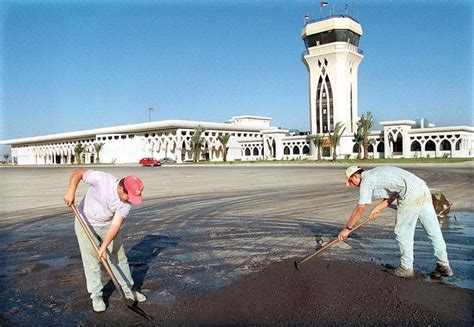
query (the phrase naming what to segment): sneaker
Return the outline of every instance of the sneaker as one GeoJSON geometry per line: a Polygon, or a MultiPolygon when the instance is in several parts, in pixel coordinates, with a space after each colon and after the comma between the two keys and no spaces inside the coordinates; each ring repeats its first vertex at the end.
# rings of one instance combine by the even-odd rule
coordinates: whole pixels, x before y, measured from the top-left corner
{"type": "Polygon", "coordinates": [[[432,275],[439,275],[445,277],[452,277],[454,274],[452,270],[449,265],[439,265],[439,263],[432,273],[432,275]]]}
{"type": "Polygon", "coordinates": [[[106,306],[102,298],[103,297],[97,296],[92,299],[92,303],[93,309],[95,312],[102,312],[106,310],[106,306]]]}
{"type": "Polygon", "coordinates": [[[146,296],[141,293],[137,291],[127,291],[129,292],[124,292],[126,298],[135,301],[142,302],[146,301],[146,296]]]}
{"type": "Polygon", "coordinates": [[[401,278],[409,278],[414,276],[414,270],[401,267],[397,267],[399,268],[394,269],[392,273],[394,275],[401,278]]]}

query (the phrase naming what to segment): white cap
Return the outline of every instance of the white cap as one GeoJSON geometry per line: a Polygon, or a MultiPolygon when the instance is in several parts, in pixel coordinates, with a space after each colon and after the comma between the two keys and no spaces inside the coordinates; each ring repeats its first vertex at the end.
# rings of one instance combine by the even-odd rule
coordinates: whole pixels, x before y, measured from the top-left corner
{"type": "Polygon", "coordinates": [[[347,168],[345,172],[346,176],[346,182],[347,186],[350,186],[349,179],[353,174],[363,169],[357,166],[351,166],[347,168]]]}

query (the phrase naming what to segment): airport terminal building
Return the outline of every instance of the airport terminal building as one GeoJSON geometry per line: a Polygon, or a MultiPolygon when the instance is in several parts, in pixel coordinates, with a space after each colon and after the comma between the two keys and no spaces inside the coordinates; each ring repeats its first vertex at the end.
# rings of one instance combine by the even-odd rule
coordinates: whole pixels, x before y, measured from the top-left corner
{"type": "MultiPolygon", "coordinates": [[[[224,150],[218,137],[229,133],[227,160],[278,160],[315,159],[318,152],[312,141],[313,135],[333,132],[336,123],[343,123],[345,131],[336,149],[338,158],[356,158],[359,146],[354,140],[358,119],[358,67],[363,58],[363,51],[357,46],[363,33],[361,25],[350,16],[339,15],[306,22],[301,35],[306,48],[302,55],[302,61],[307,68],[309,76],[310,132],[295,136],[287,130],[271,126],[271,117],[245,116],[232,117],[227,123],[175,120],[159,121],[16,139],[0,141],[0,144],[11,145],[11,158],[17,165],[34,165],[71,164],[76,162],[89,163],[125,163],[137,163],[142,157],[170,158],[179,163],[193,160],[191,138],[198,125],[204,129],[202,136],[204,140],[199,159],[209,161],[222,161],[224,150]],[[74,148],[79,144],[85,147],[78,158],[74,148]],[[98,153],[94,147],[100,143],[103,147],[98,153]]],[[[384,129],[371,132],[368,154],[370,158],[474,157],[474,126],[436,127],[423,119],[419,121],[407,120],[380,122],[384,129]]],[[[323,159],[332,159],[331,142],[325,142],[322,151],[323,159]]]]}

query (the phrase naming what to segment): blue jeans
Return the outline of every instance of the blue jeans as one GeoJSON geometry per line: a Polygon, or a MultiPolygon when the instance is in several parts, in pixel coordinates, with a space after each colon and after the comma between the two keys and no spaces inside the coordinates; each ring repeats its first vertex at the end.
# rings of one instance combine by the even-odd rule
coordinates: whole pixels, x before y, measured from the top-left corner
{"type": "Polygon", "coordinates": [[[408,269],[413,269],[413,256],[414,236],[417,220],[419,219],[422,226],[426,233],[431,245],[434,250],[434,254],[437,259],[437,263],[441,265],[449,265],[446,249],[446,246],[434,208],[432,202],[431,193],[428,187],[426,186],[406,200],[399,200],[395,229],[395,234],[400,250],[401,255],[400,262],[400,267],[408,269]]]}
{"type": "MultiPolygon", "coordinates": [[[[87,291],[91,294],[91,298],[102,296],[102,292],[103,284],[101,279],[100,260],[97,259],[97,254],[91,243],[77,219],[75,221],[75,231],[79,245],[85,274],[87,283],[87,291]]],[[[107,249],[107,258],[113,272],[117,280],[121,286],[124,292],[130,292],[133,286],[133,279],[132,279],[128,262],[125,252],[121,236],[120,230],[115,239],[109,245],[107,249]]],[[[97,245],[99,248],[101,241],[98,239],[104,239],[110,226],[109,225],[100,227],[89,225],[97,245]]]]}

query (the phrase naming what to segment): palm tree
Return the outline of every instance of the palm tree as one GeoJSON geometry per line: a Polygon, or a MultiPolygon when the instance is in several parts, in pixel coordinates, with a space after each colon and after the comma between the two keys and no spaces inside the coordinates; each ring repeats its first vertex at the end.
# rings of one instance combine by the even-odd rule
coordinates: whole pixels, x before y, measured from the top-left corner
{"type": "Polygon", "coordinates": [[[359,120],[359,122],[357,122],[357,130],[355,134],[354,132],[354,140],[353,140],[358,146],[358,150],[357,159],[361,160],[361,152],[363,144],[364,139],[362,133],[362,127],[359,120]]]}
{"type": "Polygon", "coordinates": [[[201,125],[197,125],[199,126],[195,129],[193,134],[190,140],[190,144],[193,155],[193,161],[197,163],[201,150],[201,149],[204,143],[204,138],[201,136],[204,131],[204,129],[201,125]]]}
{"type": "Polygon", "coordinates": [[[223,134],[225,135],[220,135],[216,138],[219,140],[222,145],[223,151],[223,161],[226,162],[227,160],[227,153],[228,149],[227,145],[230,138],[231,134],[223,134]]]}
{"type": "Polygon", "coordinates": [[[321,150],[324,143],[324,134],[317,134],[313,136],[312,140],[314,144],[317,149],[317,159],[318,161],[321,160],[321,150]]]}
{"type": "Polygon", "coordinates": [[[370,134],[370,129],[372,128],[373,122],[373,118],[371,113],[367,112],[366,116],[362,115],[357,125],[361,127],[361,135],[363,139],[364,156],[363,159],[366,160],[368,159],[368,153],[369,141],[368,137],[370,134]]]}
{"type": "Polygon", "coordinates": [[[100,163],[100,153],[102,149],[105,144],[105,143],[100,142],[98,143],[94,143],[94,147],[96,154],[97,159],[97,163],[100,163]]]}
{"type": "Polygon", "coordinates": [[[329,136],[333,149],[333,161],[336,161],[337,157],[336,149],[341,137],[346,129],[341,121],[338,121],[335,126],[333,132],[328,132],[329,136]]]}
{"type": "Polygon", "coordinates": [[[85,149],[85,146],[83,144],[79,143],[75,146],[74,150],[76,158],[76,163],[81,164],[81,156],[85,149]]]}

